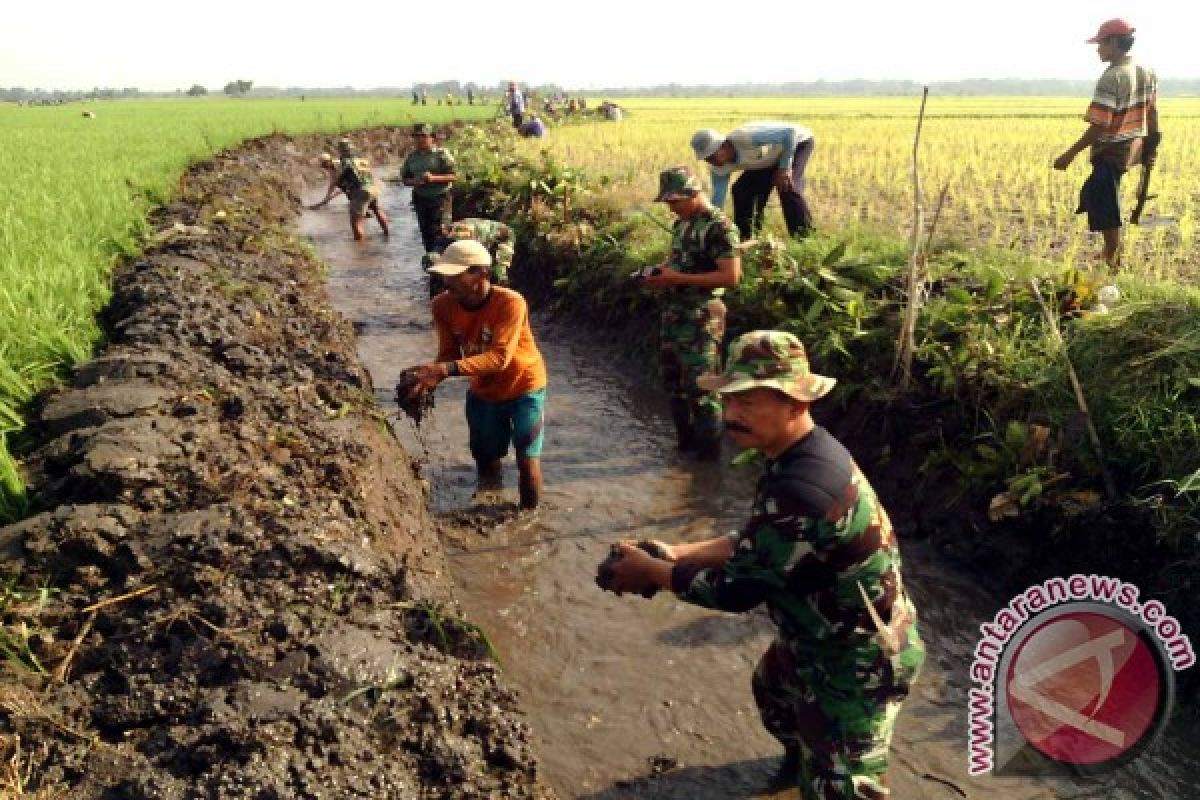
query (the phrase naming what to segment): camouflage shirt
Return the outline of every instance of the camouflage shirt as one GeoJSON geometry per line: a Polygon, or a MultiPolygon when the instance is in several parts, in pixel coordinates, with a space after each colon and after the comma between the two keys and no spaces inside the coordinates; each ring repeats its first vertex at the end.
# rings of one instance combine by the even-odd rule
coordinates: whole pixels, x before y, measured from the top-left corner
{"type": "Polygon", "coordinates": [[[480,243],[489,250],[495,260],[495,273],[505,276],[513,261],[514,250],[512,229],[503,222],[481,218],[464,218],[451,224],[451,237],[455,239],[472,239],[480,243]]]}
{"type": "Polygon", "coordinates": [[[757,487],[751,520],[736,535],[735,554],[720,568],[699,569],[681,562],[674,567],[671,587],[683,600],[705,607],[734,612],[745,611],[765,602],[783,637],[798,646],[865,646],[876,631],[863,599],[863,590],[870,597],[880,618],[887,624],[901,591],[900,558],[888,516],[846,449],[820,426],[769,463],[757,487]]]}
{"type": "MultiPolygon", "coordinates": [[[[683,273],[698,274],[716,271],[718,259],[732,258],[737,255],[738,236],[736,228],[722,211],[711,205],[689,218],[676,220],[673,227],[669,266],[683,273]]],[[[677,287],[667,293],[666,302],[677,305],[684,304],[704,303],[715,294],[722,294],[722,290],[701,289],[693,287],[677,287]]]]}
{"type": "Polygon", "coordinates": [[[370,190],[374,184],[374,178],[369,166],[369,162],[365,158],[349,156],[340,158],[340,170],[336,183],[337,187],[343,190],[348,195],[352,192],[359,190],[370,190]]]}
{"type": "MultiPolygon", "coordinates": [[[[404,180],[417,178],[426,172],[437,174],[455,173],[456,164],[451,154],[443,148],[436,147],[428,152],[414,150],[408,154],[403,165],[401,176],[404,180]]],[[[413,187],[413,197],[430,199],[440,197],[450,191],[451,183],[432,183],[413,187]]]]}

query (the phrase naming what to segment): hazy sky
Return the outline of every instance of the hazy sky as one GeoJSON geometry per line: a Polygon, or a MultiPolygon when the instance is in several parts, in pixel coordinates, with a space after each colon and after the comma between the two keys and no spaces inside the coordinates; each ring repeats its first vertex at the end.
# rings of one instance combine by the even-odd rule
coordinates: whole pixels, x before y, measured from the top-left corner
{"type": "Polygon", "coordinates": [[[493,2],[421,2],[417,0],[338,2],[219,0],[184,2],[137,0],[33,2],[14,0],[0,16],[0,86],[76,89],[104,86],[167,90],[199,84],[218,89],[233,78],[251,79],[258,85],[367,88],[449,79],[490,84],[510,77],[533,83],[552,82],[569,87],[636,86],[671,82],[694,84],[861,78],[928,81],[964,78],[1095,78],[1100,68],[1092,46],[1084,43],[1104,18],[1126,15],[1138,29],[1135,53],[1165,77],[1200,77],[1195,35],[1200,28],[1200,4],[1190,0],[1141,0],[1121,3],[1108,0],[1009,0],[999,3],[946,0],[807,2],[660,2],[640,0],[493,2]]]}

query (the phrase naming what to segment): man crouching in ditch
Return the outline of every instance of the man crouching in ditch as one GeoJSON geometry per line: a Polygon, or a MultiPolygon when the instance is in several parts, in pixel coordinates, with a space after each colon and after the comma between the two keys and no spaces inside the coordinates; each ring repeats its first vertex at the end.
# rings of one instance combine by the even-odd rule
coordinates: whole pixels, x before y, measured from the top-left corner
{"type": "Polygon", "coordinates": [[[338,161],[323,153],[320,162],[330,179],[325,197],[320,201],[308,207],[313,210],[319,209],[326,205],[339,190],[343,192],[349,201],[349,212],[352,231],[355,241],[362,241],[365,237],[365,217],[374,215],[386,239],[389,235],[389,221],[380,201],[380,189],[366,159],[360,157],[349,138],[343,138],[338,141],[338,161]]]}
{"type": "Polygon", "coordinates": [[[433,391],[445,378],[461,376],[471,379],[465,406],[471,452],[477,466],[481,488],[497,485],[510,442],[516,451],[521,508],[532,509],[538,505],[542,488],[540,457],[543,442],[545,389],[548,380],[545,364],[533,338],[526,303],[518,292],[490,284],[492,257],[480,242],[462,239],[447,246],[443,253],[433,255],[434,264],[429,271],[444,278],[446,289],[432,301],[432,314],[439,347],[435,362],[410,368],[416,377],[413,393],[433,391]]]}
{"type": "Polygon", "coordinates": [[[779,632],[755,670],[752,685],[765,727],[785,745],[785,760],[769,787],[773,792],[796,784],[805,800],[889,798],[886,779],[890,741],[898,712],[925,658],[924,647],[917,632],[915,610],[902,582],[900,553],[885,509],[846,449],[811,418],[809,405],[829,392],[836,381],[811,372],[803,345],[789,333],[758,330],[734,341],[725,373],[703,376],[700,385],[723,395],[725,428],[739,446],[759,449],[767,458],[748,523],[738,532],[695,543],[659,544],[660,559],[625,541],[610,571],[610,588],[619,593],[669,588],[683,601],[723,611],[745,612],[765,602],[779,632]]]}

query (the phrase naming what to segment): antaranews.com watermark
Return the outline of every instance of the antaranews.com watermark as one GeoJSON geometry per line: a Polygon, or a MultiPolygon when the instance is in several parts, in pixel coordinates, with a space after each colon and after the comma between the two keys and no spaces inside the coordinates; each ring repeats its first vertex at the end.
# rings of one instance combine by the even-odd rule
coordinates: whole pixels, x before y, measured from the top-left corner
{"type": "Polygon", "coordinates": [[[1139,755],[1162,732],[1174,702],[1174,673],[1192,666],[1196,660],[1189,638],[1159,600],[1141,601],[1138,587],[1114,577],[1076,574],[1066,578],[1051,578],[1020,593],[989,622],[980,626],[982,637],[976,646],[970,674],[968,771],[973,776],[987,773],[1014,774],[1091,773],[1110,769],[1139,755]]]}

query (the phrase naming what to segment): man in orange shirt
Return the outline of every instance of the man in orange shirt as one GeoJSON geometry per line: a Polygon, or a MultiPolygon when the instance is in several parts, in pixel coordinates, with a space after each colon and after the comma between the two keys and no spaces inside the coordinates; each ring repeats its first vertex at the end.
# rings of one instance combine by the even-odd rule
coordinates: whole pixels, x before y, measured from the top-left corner
{"type": "Polygon", "coordinates": [[[547,381],[545,364],[533,338],[526,303],[519,293],[490,283],[491,254],[476,240],[460,240],[449,245],[441,255],[433,254],[434,264],[429,271],[444,277],[447,288],[433,300],[432,312],[439,345],[436,361],[411,368],[416,377],[415,393],[433,391],[447,377],[465,376],[471,380],[466,403],[471,452],[482,484],[497,482],[510,442],[516,451],[521,508],[536,508],[543,488],[540,457],[543,441],[545,388],[547,381]]]}

